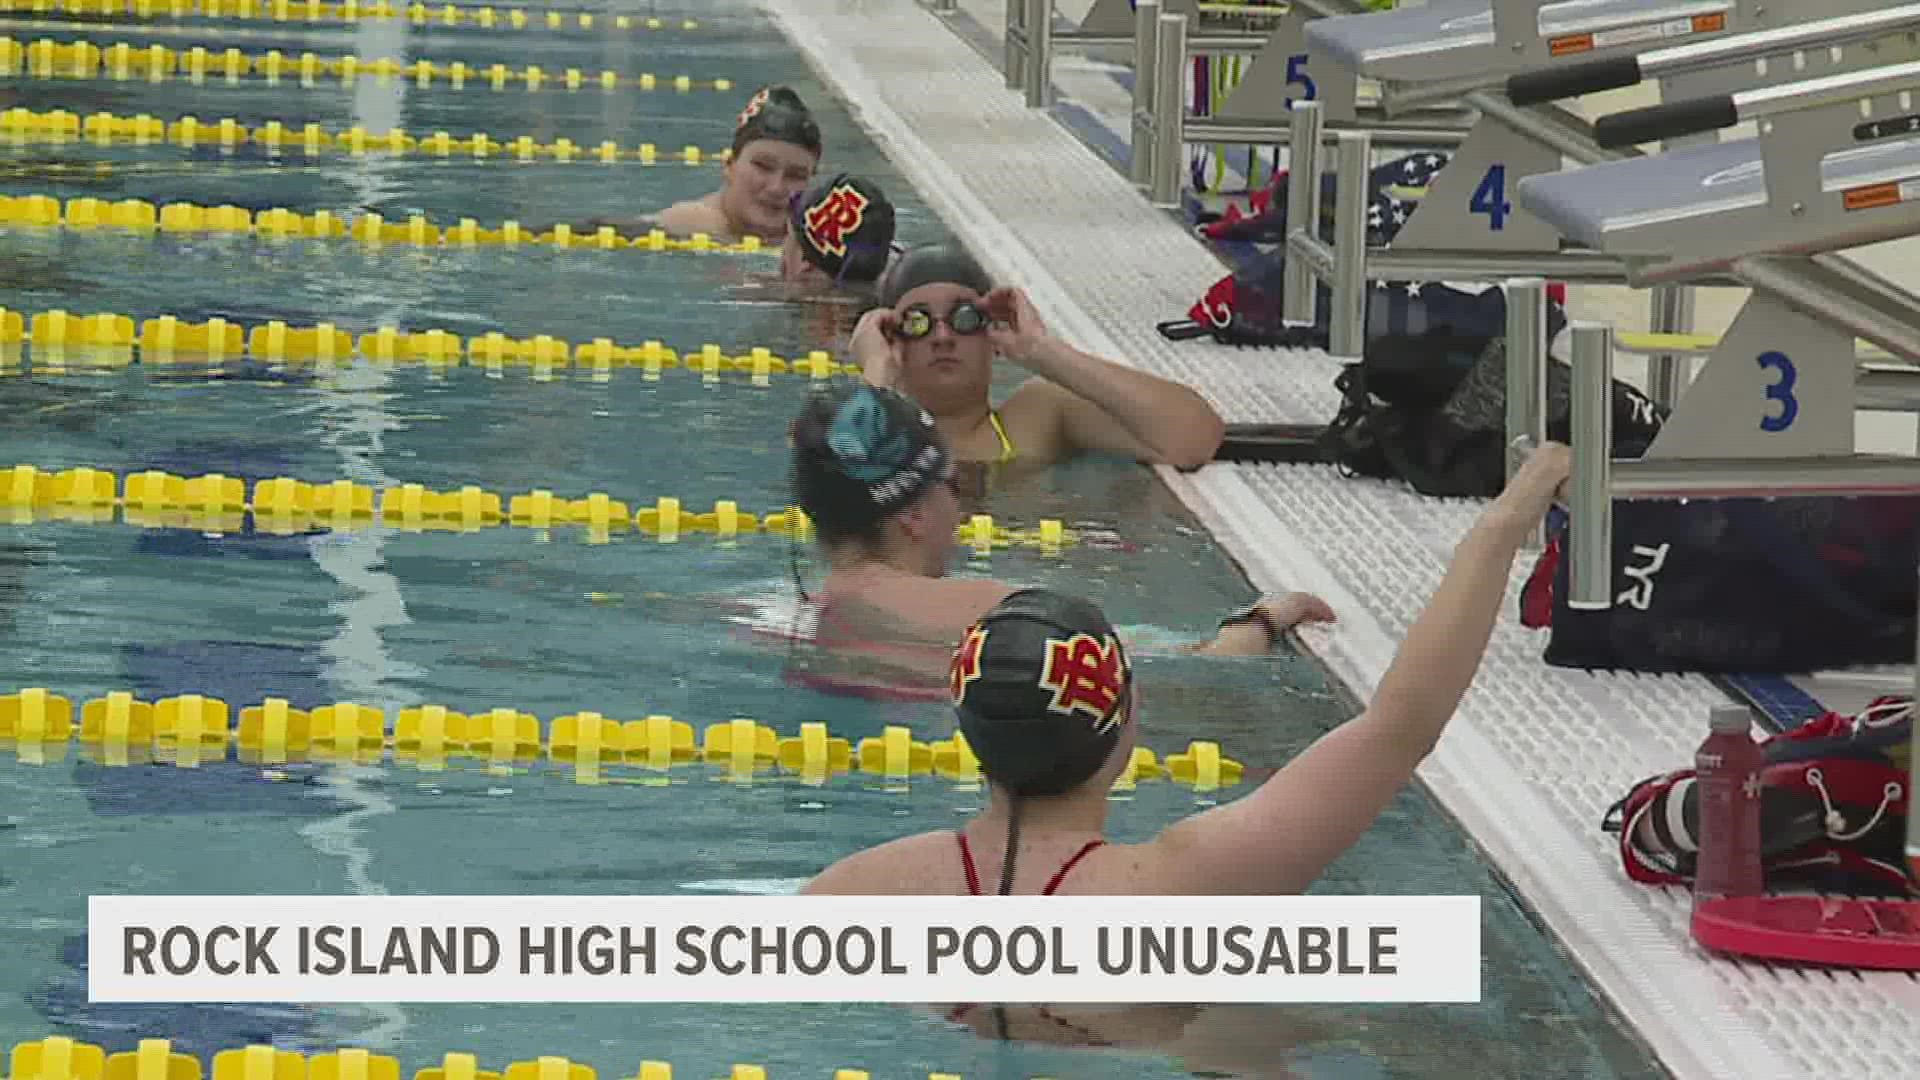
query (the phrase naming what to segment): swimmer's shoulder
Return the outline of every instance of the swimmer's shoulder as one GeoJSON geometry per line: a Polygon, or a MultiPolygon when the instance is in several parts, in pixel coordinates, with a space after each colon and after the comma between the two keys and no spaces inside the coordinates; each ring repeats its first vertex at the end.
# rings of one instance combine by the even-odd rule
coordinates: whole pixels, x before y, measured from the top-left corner
{"type": "Polygon", "coordinates": [[[913,639],[952,647],[969,626],[1014,591],[1015,587],[994,579],[949,577],[933,578],[900,578],[843,593],[835,589],[831,578],[825,590],[825,600],[835,608],[837,614],[859,624],[862,631],[870,633],[881,628],[894,635],[910,635],[913,639]]]}
{"type": "Polygon", "coordinates": [[[1068,445],[1066,412],[1084,400],[1058,384],[1039,376],[1034,376],[1023,381],[995,408],[1007,439],[1018,449],[1019,462],[1029,465],[1050,464],[1062,457],[1068,445]]]}
{"type": "Polygon", "coordinates": [[[970,627],[1014,591],[1014,587],[998,580],[948,577],[915,582],[911,592],[903,592],[894,596],[895,616],[929,639],[949,648],[956,645],[970,627]]]}
{"type": "Polygon", "coordinates": [[[714,196],[706,196],[699,199],[689,200],[671,205],[653,215],[656,226],[675,236],[689,236],[698,232],[717,237],[729,230],[729,225],[714,196]]]}
{"type": "Polygon", "coordinates": [[[942,830],[906,836],[852,854],[832,864],[800,890],[802,895],[954,895],[966,892],[954,832],[942,830]]]}

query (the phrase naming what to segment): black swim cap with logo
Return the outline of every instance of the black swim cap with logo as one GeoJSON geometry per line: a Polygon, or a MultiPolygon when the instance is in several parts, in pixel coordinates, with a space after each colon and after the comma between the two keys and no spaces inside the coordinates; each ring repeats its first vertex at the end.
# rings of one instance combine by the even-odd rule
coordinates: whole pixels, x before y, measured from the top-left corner
{"type": "Polygon", "coordinates": [[[801,98],[789,88],[781,86],[768,86],[760,89],[749,101],[737,119],[731,151],[736,159],[748,144],[765,139],[789,143],[801,147],[817,157],[823,153],[823,140],[818,126],[801,98]]]}
{"type": "Polygon", "coordinates": [[[1043,796],[1063,794],[1095,777],[1117,746],[1132,686],[1132,672],[1124,648],[1104,614],[1090,601],[1035,587],[1010,594],[966,631],[950,665],[950,693],[962,731],[987,777],[1017,796],[1043,796]]]}
{"type": "Polygon", "coordinates": [[[932,284],[954,284],[971,289],[983,296],[994,288],[991,278],[967,252],[955,246],[939,244],[931,244],[910,248],[898,257],[880,282],[878,301],[884,307],[894,307],[907,294],[920,287],[932,284]]]}
{"type": "Polygon", "coordinates": [[[953,459],[930,414],[897,392],[859,381],[813,393],[790,429],[796,498],[823,540],[832,540],[862,535],[887,516],[907,506],[934,483],[952,476],[953,459]]]}
{"type": "Polygon", "coordinates": [[[795,200],[790,222],[806,261],[838,281],[873,282],[887,268],[896,228],[896,211],[878,184],[867,178],[841,173],[819,184],[795,200]]]}

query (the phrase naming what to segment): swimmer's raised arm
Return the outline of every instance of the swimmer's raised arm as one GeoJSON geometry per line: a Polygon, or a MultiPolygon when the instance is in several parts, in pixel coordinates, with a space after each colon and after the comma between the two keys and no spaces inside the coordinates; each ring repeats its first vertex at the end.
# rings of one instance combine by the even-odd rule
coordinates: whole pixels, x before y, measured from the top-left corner
{"type": "Polygon", "coordinates": [[[1169,826],[1152,844],[1165,892],[1273,894],[1301,892],[1368,830],[1436,744],[1477,671],[1502,604],[1514,557],[1531,528],[1545,515],[1570,469],[1567,448],[1551,444],[1541,448],[1463,538],[1437,591],[1412,627],[1364,713],[1317,740],[1251,795],[1169,826]]]}
{"type": "Polygon", "coordinates": [[[1024,291],[1004,286],[988,294],[984,303],[996,320],[988,335],[1000,353],[1038,376],[1015,392],[1001,410],[1010,417],[1035,418],[1057,443],[1073,450],[1128,454],[1143,462],[1189,468],[1211,462],[1224,437],[1224,422],[1213,407],[1192,388],[1078,349],[1049,332],[1024,291]]]}

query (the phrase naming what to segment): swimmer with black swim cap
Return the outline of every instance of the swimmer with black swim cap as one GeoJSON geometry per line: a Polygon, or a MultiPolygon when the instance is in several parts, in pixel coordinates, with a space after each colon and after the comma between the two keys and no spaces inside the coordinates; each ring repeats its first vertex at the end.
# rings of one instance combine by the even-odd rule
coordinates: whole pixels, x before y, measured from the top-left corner
{"type": "Polygon", "coordinates": [[[872,286],[902,249],[895,243],[896,211],[879,185],[869,178],[842,173],[819,183],[793,200],[786,240],[782,252],[782,276],[789,284],[813,290],[841,286],[872,286]]]}
{"type": "Polygon", "coordinates": [[[1183,819],[1142,843],[1111,843],[1104,837],[1110,791],[1138,739],[1140,695],[1126,650],[1098,609],[1085,600],[1045,590],[1010,592],[954,638],[948,689],[961,727],[990,786],[987,806],[958,832],[924,832],[851,854],[828,867],[802,890],[812,894],[904,895],[1031,894],[1125,895],[1288,894],[1304,891],[1369,829],[1433,749],[1475,675],[1503,604],[1516,553],[1559,496],[1570,471],[1567,448],[1550,444],[1534,454],[1458,543],[1450,566],[1360,715],[1322,736],[1257,787],[1221,805],[1183,819]]]}
{"type": "Polygon", "coordinates": [[[703,233],[718,241],[735,242],[751,234],[770,244],[785,242],[792,199],[810,183],[824,151],[819,126],[796,91],[784,86],[766,86],[755,93],[737,119],[722,186],[706,196],[677,203],[657,213],[636,219],[594,218],[574,225],[575,231],[590,232],[608,224],[624,235],[637,235],[658,227],[677,237],[703,233]]]}
{"type": "Polygon", "coordinates": [[[879,283],[878,307],[863,316],[850,338],[849,351],[869,382],[903,392],[929,410],[963,462],[1048,464],[1086,453],[1111,453],[1151,464],[1196,467],[1212,460],[1224,436],[1224,422],[1206,400],[1187,387],[1076,349],[1050,333],[1024,291],[995,284],[975,259],[956,246],[928,245],[911,247],[898,256],[879,283]],[[993,359],[997,353],[1034,374],[997,407],[992,401],[993,359]]]}
{"type": "MultiPolygon", "coordinates": [[[[827,650],[886,658],[910,673],[933,679],[944,678],[954,639],[985,613],[1017,591],[1015,586],[988,579],[946,576],[968,508],[956,478],[954,458],[932,415],[897,392],[853,380],[812,394],[790,429],[795,500],[810,520],[829,567],[817,598],[813,643],[827,650]]],[[[1296,593],[1283,599],[1263,602],[1227,617],[1214,638],[1185,649],[1214,655],[1256,655],[1271,652],[1283,633],[1301,621],[1331,619],[1332,613],[1318,599],[1296,593]]]]}

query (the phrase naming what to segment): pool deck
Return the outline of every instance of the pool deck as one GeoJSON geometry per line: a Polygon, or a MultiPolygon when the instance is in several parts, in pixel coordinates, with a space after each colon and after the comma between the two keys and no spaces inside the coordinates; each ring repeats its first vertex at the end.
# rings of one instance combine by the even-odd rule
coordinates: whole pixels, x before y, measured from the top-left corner
{"type": "MultiPolygon", "coordinates": [[[[1597,828],[1605,808],[1639,779],[1689,762],[1710,706],[1728,698],[1705,678],[1592,674],[1547,667],[1539,658],[1546,636],[1519,626],[1514,599],[1532,561],[1523,554],[1481,675],[1420,777],[1506,875],[1606,997],[1678,1078],[1897,1077],[1920,1073],[1920,980],[1901,974],[1799,972],[1711,959],[1690,941],[1687,892],[1638,886],[1625,877],[1611,839],[1597,828]]],[[[910,0],[759,0],[936,212],[979,253],[990,272],[1027,288],[1054,330],[1080,346],[1194,386],[1231,422],[1325,422],[1335,414],[1337,361],[1320,351],[1249,350],[1161,339],[1153,324],[1182,314],[1225,270],[1174,216],[1158,211],[1089,143],[1127,138],[1120,98],[1094,64],[1063,57],[1054,77],[1079,119],[1027,108],[989,60],[1000,24],[998,0],[967,0],[954,26],[910,0]],[[1088,138],[1089,120],[1108,130],[1088,138]]],[[[1308,644],[1351,689],[1368,698],[1482,502],[1425,498],[1381,483],[1343,478],[1327,467],[1217,465],[1163,478],[1265,590],[1313,590],[1340,612],[1338,630],[1309,633],[1308,644]]]]}

